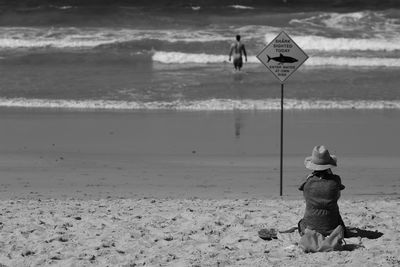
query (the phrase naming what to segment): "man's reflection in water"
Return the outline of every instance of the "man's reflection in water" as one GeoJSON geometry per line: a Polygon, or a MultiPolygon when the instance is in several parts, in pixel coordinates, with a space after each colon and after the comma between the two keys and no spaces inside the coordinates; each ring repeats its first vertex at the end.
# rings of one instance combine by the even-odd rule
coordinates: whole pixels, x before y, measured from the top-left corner
{"type": "Polygon", "coordinates": [[[234,120],[235,118],[234,124],[235,136],[236,138],[240,138],[241,130],[242,126],[243,128],[242,116],[239,110],[235,110],[234,113],[234,120]]]}

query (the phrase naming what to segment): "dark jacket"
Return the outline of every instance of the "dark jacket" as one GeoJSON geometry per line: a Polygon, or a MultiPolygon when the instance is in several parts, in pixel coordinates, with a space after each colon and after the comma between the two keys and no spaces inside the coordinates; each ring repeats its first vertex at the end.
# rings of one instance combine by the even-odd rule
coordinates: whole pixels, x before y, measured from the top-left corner
{"type": "Polygon", "coordinates": [[[340,215],[339,208],[337,202],[340,197],[340,191],[346,187],[342,184],[339,176],[332,173],[330,169],[325,171],[315,171],[310,175],[309,175],[304,183],[300,185],[299,190],[303,191],[303,193],[306,203],[306,207],[304,217],[299,223],[299,231],[300,235],[304,235],[304,231],[307,227],[320,233],[325,236],[329,235],[338,225],[342,225],[345,230],[345,226],[340,215]]]}

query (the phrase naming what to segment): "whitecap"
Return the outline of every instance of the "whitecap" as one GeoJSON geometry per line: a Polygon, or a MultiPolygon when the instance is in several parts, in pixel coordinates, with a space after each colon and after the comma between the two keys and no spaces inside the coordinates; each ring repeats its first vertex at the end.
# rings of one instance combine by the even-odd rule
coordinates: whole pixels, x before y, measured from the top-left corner
{"type": "Polygon", "coordinates": [[[254,7],[241,5],[230,5],[229,7],[237,9],[252,9],[250,10],[254,9],[254,7]]]}

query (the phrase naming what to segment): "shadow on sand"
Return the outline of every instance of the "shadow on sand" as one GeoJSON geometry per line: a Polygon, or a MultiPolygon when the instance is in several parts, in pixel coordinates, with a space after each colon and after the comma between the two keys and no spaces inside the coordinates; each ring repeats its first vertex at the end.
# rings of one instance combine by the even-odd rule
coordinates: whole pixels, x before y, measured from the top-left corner
{"type": "MultiPolygon", "coordinates": [[[[384,234],[378,231],[374,231],[364,230],[359,228],[353,227],[349,227],[347,228],[346,229],[346,233],[345,238],[351,238],[356,237],[372,239],[377,239],[379,238],[384,234]]],[[[347,244],[343,245],[342,250],[351,251],[363,247],[362,245],[358,244],[347,244]]]]}
{"type": "Polygon", "coordinates": [[[347,228],[346,229],[346,233],[345,237],[347,238],[358,237],[372,239],[376,239],[380,238],[383,234],[383,233],[377,231],[373,231],[365,230],[354,227],[349,227],[347,228]]]}

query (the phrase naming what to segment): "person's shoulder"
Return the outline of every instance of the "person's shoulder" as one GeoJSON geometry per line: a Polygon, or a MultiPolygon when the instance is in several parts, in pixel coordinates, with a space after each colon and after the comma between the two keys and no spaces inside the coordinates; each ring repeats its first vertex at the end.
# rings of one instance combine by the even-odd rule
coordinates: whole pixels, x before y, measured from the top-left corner
{"type": "Polygon", "coordinates": [[[341,179],[342,178],[338,175],[336,174],[330,174],[330,179],[336,180],[340,181],[341,179]]]}
{"type": "Polygon", "coordinates": [[[314,175],[312,174],[307,175],[304,179],[303,177],[303,179],[299,187],[298,186],[298,190],[303,191],[304,189],[305,184],[308,182],[310,182],[308,181],[314,177],[314,175]]]}
{"type": "Polygon", "coordinates": [[[331,179],[335,181],[339,186],[340,191],[341,190],[345,189],[345,187],[342,183],[341,178],[339,175],[333,174],[332,173],[332,177],[331,179]]]}

